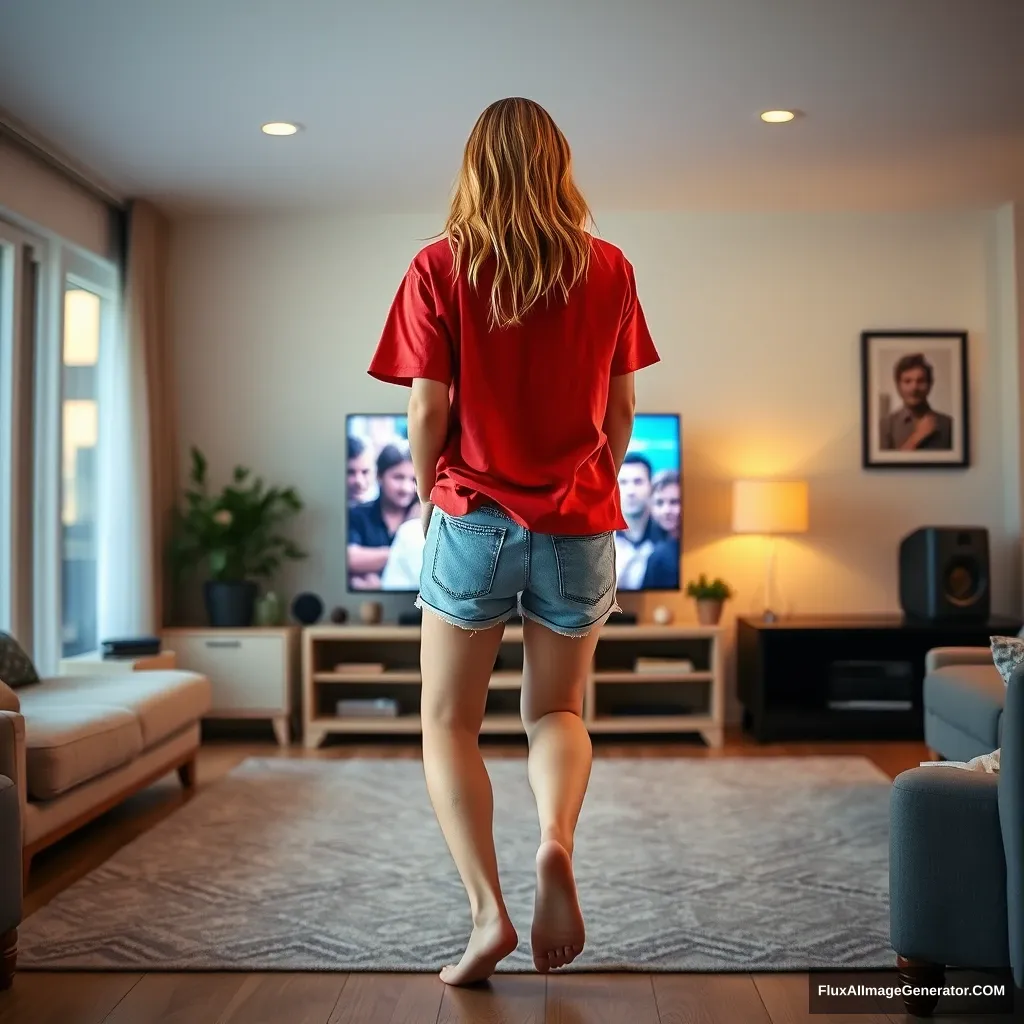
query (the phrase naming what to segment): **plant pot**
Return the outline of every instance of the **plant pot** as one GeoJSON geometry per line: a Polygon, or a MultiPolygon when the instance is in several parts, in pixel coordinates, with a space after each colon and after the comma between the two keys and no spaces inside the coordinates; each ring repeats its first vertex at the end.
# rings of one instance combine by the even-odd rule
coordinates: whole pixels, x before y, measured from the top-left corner
{"type": "Polygon", "coordinates": [[[204,599],[209,625],[215,628],[246,628],[251,626],[254,619],[257,584],[252,581],[205,581],[203,589],[204,599]]]}
{"type": "Polygon", "coordinates": [[[719,599],[703,598],[696,601],[698,620],[701,625],[718,625],[723,611],[724,602],[719,599]]]}

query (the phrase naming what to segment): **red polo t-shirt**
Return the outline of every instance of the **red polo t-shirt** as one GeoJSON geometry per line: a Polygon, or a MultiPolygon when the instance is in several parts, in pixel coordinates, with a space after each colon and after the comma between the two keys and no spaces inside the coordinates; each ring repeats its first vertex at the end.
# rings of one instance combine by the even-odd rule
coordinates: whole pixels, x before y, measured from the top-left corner
{"type": "Polygon", "coordinates": [[[603,427],[610,377],[635,371],[660,361],[637,296],[633,268],[618,247],[593,237],[588,277],[571,290],[567,302],[557,290],[527,311],[520,326],[492,329],[488,322],[493,263],[482,268],[477,289],[470,288],[463,262],[458,279],[452,281],[453,258],[446,237],[422,249],[413,260],[396,294],[368,372],[376,379],[408,387],[416,377],[434,380],[451,386],[450,436],[439,460],[431,501],[454,517],[494,502],[519,524],[539,533],[586,535],[624,528],[613,456],[603,427]]]}

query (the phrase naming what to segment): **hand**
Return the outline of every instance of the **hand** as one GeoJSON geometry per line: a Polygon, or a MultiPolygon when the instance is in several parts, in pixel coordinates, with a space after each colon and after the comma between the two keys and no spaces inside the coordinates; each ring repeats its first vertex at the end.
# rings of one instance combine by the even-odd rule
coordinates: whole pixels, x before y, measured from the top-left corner
{"type": "Polygon", "coordinates": [[[913,432],[900,447],[901,450],[914,450],[937,429],[938,423],[937,417],[932,411],[924,415],[918,422],[913,432]]]}
{"type": "Polygon", "coordinates": [[[434,509],[434,504],[429,501],[424,501],[422,505],[420,516],[424,537],[427,535],[432,513],[434,509]]]}

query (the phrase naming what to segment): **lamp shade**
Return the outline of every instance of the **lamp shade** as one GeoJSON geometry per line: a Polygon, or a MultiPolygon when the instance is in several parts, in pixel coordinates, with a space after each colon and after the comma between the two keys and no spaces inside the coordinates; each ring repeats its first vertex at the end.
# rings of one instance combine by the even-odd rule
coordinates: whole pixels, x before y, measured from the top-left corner
{"type": "Polygon", "coordinates": [[[733,482],[733,531],[737,533],[776,534],[791,534],[808,532],[808,492],[806,482],[795,481],[743,480],[733,482]]]}

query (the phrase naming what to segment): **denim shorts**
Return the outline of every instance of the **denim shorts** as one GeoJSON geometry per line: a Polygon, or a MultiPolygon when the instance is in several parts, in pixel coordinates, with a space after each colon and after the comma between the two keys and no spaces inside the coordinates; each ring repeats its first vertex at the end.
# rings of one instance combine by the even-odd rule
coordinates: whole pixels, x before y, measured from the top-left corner
{"type": "Polygon", "coordinates": [[[535,533],[521,526],[495,507],[485,506],[456,518],[435,507],[427,530],[416,607],[432,611],[448,623],[471,630],[488,628],[519,614],[566,636],[582,636],[620,609],[616,601],[616,562],[613,532],[578,536],[535,533]]]}

